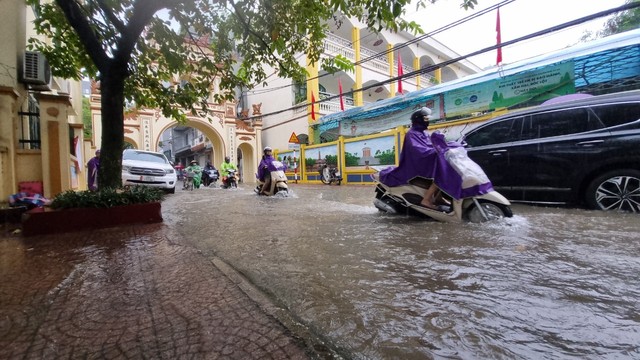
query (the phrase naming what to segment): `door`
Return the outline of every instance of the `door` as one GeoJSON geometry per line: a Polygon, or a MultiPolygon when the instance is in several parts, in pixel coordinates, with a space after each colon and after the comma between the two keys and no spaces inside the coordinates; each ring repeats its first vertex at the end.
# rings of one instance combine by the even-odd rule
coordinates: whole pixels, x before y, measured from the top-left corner
{"type": "Polygon", "coordinates": [[[495,189],[510,199],[518,195],[511,192],[516,180],[516,174],[512,170],[513,163],[510,158],[510,148],[513,141],[517,140],[521,131],[523,119],[522,116],[516,116],[494,121],[473,130],[464,137],[465,144],[469,157],[481,166],[491,181],[495,189]]]}

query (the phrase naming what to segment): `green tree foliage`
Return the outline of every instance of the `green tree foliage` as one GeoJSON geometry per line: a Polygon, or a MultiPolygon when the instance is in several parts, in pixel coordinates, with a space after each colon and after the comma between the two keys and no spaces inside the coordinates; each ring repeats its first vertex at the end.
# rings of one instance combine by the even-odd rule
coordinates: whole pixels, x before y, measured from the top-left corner
{"type": "Polygon", "coordinates": [[[358,166],[358,165],[360,158],[355,154],[345,152],[345,164],[347,167],[352,166],[358,166]]]}
{"type": "Polygon", "coordinates": [[[91,117],[90,100],[86,97],[82,97],[82,118],[84,127],[83,128],[83,135],[85,139],[91,138],[92,134],[92,121],[91,117]]]}
{"type": "MultiPolygon", "coordinates": [[[[621,12],[616,15],[607,21],[603,30],[602,30],[597,34],[601,37],[607,36],[619,33],[638,28],[640,27],[640,7],[635,7],[633,9],[621,12]]],[[[640,3],[640,0],[627,0],[626,4],[636,3],[640,3]]]]}
{"type": "Polygon", "coordinates": [[[338,162],[338,156],[336,155],[326,155],[325,158],[326,164],[331,165],[337,166],[338,162]]]}
{"type": "Polygon", "coordinates": [[[380,165],[391,165],[395,164],[395,149],[391,150],[386,150],[383,152],[377,152],[374,157],[380,160],[380,165]]]}
{"type": "MultiPolygon", "coordinates": [[[[374,30],[421,32],[417,23],[403,20],[402,16],[411,0],[234,0],[83,0],[26,0],[35,10],[37,17],[34,23],[37,32],[48,40],[30,39],[30,46],[44,53],[52,67],[55,76],[78,79],[84,76],[100,80],[102,123],[100,188],[120,187],[121,161],[124,138],[124,104],[131,102],[140,108],[158,108],[164,115],[184,122],[188,113],[208,116],[207,101],[215,77],[220,79],[220,93],[215,96],[216,102],[233,98],[237,86],[249,88],[266,80],[263,63],[276,67],[278,76],[300,81],[307,75],[295,56],[305,52],[312,61],[319,62],[328,21],[341,21],[336,12],[358,19],[374,30]]],[[[334,70],[345,64],[323,59],[322,67],[334,70]]],[[[462,7],[473,7],[478,0],[463,0],[462,7]]],[[[416,6],[421,7],[436,0],[418,0],[416,6]]]]}
{"type": "Polygon", "coordinates": [[[305,159],[306,167],[309,168],[313,168],[313,167],[316,163],[316,159],[312,158],[307,158],[305,159]]]}
{"type": "MultiPolygon", "coordinates": [[[[590,31],[585,31],[582,37],[581,41],[589,41],[595,39],[635,29],[640,27],[640,5],[629,10],[620,12],[615,15],[605,22],[603,29],[600,30],[594,33],[590,31]]],[[[640,3],[640,0],[626,0],[625,4],[635,4],[640,3]]]]}

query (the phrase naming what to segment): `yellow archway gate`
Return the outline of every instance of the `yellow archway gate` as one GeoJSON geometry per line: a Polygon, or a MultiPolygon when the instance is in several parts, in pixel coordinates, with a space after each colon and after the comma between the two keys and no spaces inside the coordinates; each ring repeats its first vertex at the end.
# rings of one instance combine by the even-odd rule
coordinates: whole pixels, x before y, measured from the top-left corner
{"type": "MultiPolygon", "coordinates": [[[[161,136],[164,131],[174,126],[179,125],[191,127],[198,129],[211,141],[213,148],[213,157],[212,162],[217,168],[223,161],[225,156],[229,156],[234,163],[238,163],[238,154],[242,155],[241,167],[241,178],[246,182],[255,183],[255,178],[254,174],[260,161],[259,157],[261,152],[255,149],[261,149],[262,122],[260,118],[256,120],[255,116],[260,116],[259,106],[253,106],[252,120],[242,120],[237,118],[236,110],[236,103],[227,102],[223,104],[208,104],[209,111],[206,117],[188,116],[186,124],[180,124],[174,119],[165,117],[156,109],[139,109],[125,114],[124,121],[124,134],[127,141],[140,149],[152,151],[157,151],[161,136]]],[[[92,86],[91,103],[91,116],[93,129],[92,140],[95,148],[99,148],[101,144],[101,134],[102,130],[101,121],[100,94],[97,86],[92,86]]]]}

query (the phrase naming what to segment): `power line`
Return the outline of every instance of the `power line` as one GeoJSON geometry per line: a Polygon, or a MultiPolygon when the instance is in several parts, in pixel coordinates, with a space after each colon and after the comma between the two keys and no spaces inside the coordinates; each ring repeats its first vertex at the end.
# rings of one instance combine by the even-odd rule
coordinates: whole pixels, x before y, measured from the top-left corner
{"type": "MultiPolygon", "coordinates": [[[[614,8],[606,10],[590,15],[567,22],[508,41],[503,42],[499,45],[494,45],[469,53],[465,55],[422,68],[399,76],[393,77],[383,81],[357,89],[352,90],[352,92],[362,92],[381,85],[390,83],[410,77],[414,77],[423,73],[427,73],[477,55],[494,50],[500,47],[505,47],[513,44],[560,30],[615,13],[632,9],[640,6],[640,2],[634,2],[614,8]]],[[[309,106],[310,104],[306,103],[288,108],[257,116],[246,118],[253,119],[276,115],[289,111],[309,106]]],[[[333,95],[317,101],[313,105],[332,100],[340,97],[340,95],[333,95]]]]}

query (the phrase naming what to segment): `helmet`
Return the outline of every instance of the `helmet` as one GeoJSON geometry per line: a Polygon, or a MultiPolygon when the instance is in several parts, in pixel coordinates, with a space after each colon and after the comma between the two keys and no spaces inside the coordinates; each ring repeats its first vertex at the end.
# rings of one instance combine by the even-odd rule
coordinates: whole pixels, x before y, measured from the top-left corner
{"type": "Polygon", "coordinates": [[[268,146],[264,148],[263,152],[272,151],[272,148],[268,146]]]}
{"type": "Polygon", "coordinates": [[[430,115],[431,115],[431,109],[430,109],[426,107],[423,107],[411,114],[411,124],[414,125],[422,125],[428,128],[430,115]]]}
{"type": "Polygon", "coordinates": [[[197,161],[195,160],[193,160],[189,163],[192,164],[197,164],[197,161]]]}

